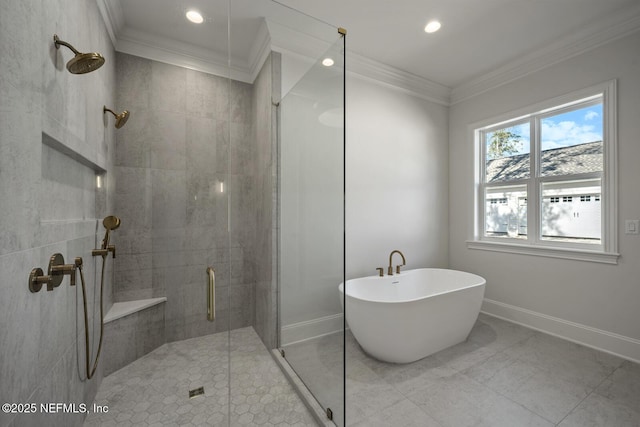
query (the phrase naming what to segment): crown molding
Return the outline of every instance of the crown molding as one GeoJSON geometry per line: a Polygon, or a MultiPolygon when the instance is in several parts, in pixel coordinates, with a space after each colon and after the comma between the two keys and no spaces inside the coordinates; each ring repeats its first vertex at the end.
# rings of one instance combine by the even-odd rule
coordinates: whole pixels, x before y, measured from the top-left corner
{"type": "Polygon", "coordinates": [[[438,104],[449,106],[450,100],[451,88],[416,75],[400,70],[396,68],[349,51],[347,58],[347,68],[348,72],[369,81],[397,89],[401,91],[438,104]]]}
{"type": "Polygon", "coordinates": [[[116,46],[117,42],[117,37],[120,31],[124,26],[124,14],[121,5],[120,0],[97,0],[97,4],[113,46],[116,46]]]}
{"type": "MultiPolygon", "coordinates": [[[[249,83],[253,82],[271,50],[288,52],[308,59],[312,62],[328,49],[339,37],[337,30],[335,39],[330,41],[321,39],[327,33],[317,30],[310,35],[272,21],[263,20],[247,61],[232,59],[232,66],[229,70],[227,55],[219,55],[209,50],[134,30],[126,26],[120,0],[96,0],[112,42],[117,51],[199,71],[226,77],[249,83]]],[[[373,82],[397,89],[421,98],[445,105],[449,104],[450,88],[349,51],[347,61],[349,73],[373,82]]]]}
{"type": "Polygon", "coordinates": [[[124,14],[119,0],[97,0],[98,6],[112,43],[117,51],[134,55],[211,74],[227,77],[247,83],[252,83],[259,72],[270,51],[270,38],[266,23],[262,23],[251,50],[248,60],[232,58],[230,67],[227,55],[219,55],[210,50],[193,46],[188,44],[138,31],[125,26],[124,14]]]}
{"type": "Polygon", "coordinates": [[[586,27],[564,38],[523,56],[492,71],[453,88],[451,92],[451,105],[458,103],[496,88],[540,70],[624,37],[640,29],[640,6],[635,6],[630,9],[626,9],[616,14],[604,19],[595,26],[586,27]]]}
{"type": "Polygon", "coordinates": [[[119,33],[117,42],[115,46],[117,51],[134,55],[219,76],[226,77],[247,83],[252,83],[260,71],[271,50],[270,38],[266,25],[263,23],[251,48],[250,54],[247,60],[231,58],[231,66],[229,66],[227,55],[219,54],[211,50],[137,31],[127,27],[123,28],[119,33]]]}
{"type": "MultiPolygon", "coordinates": [[[[366,57],[348,50],[347,60],[347,69],[348,73],[372,82],[400,90],[406,93],[443,105],[450,105],[450,88],[366,57]]],[[[266,20],[273,50],[292,53],[299,57],[309,58],[312,63],[326,51],[337,41],[339,36],[336,29],[336,38],[331,41],[322,40],[317,37],[307,35],[295,30],[268,20],[266,20]]]]}
{"type": "Polygon", "coordinates": [[[248,83],[252,82],[247,63],[231,59],[233,65],[229,66],[227,55],[217,54],[210,50],[150,34],[125,27],[119,32],[116,47],[116,51],[134,55],[161,62],[221,76],[248,83]]]}
{"type": "Polygon", "coordinates": [[[292,52],[303,57],[313,59],[313,62],[331,47],[338,39],[338,34],[336,30],[336,36],[334,40],[324,40],[317,36],[310,35],[280,24],[270,20],[265,20],[268,32],[270,36],[272,49],[287,52],[292,52]]]}
{"type": "MultiPolygon", "coordinates": [[[[597,24],[588,26],[542,48],[524,55],[504,65],[455,87],[451,88],[349,51],[347,58],[347,70],[351,75],[443,105],[449,106],[466,100],[593,49],[640,30],[640,4],[620,11],[616,14],[605,18],[597,24]]],[[[263,21],[248,58],[244,60],[232,57],[230,70],[227,55],[217,55],[212,51],[187,44],[134,31],[124,26],[124,18],[120,0],[96,0],[114,47],[119,51],[204,72],[228,77],[252,84],[271,50],[293,53],[297,56],[307,58],[312,62],[319,57],[338,39],[337,30],[335,40],[325,40],[327,32],[308,29],[303,32],[269,20],[263,21]],[[305,34],[313,31],[313,35],[305,34]]]]}
{"type": "Polygon", "coordinates": [[[263,18],[258,33],[251,48],[248,59],[249,71],[251,78],[251,82],[253,82],[261,70],[262,66],[271,52],[271,39],[266,21],[263,18]]]}

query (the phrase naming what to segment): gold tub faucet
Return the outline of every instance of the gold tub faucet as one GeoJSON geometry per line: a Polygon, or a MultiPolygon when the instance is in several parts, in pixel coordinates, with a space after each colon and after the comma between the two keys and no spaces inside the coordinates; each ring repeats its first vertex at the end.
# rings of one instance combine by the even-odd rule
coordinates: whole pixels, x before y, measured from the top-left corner
{"type": "Polygon", "coordinates": [[[406,260],[404,256],[400,250],[393,250],[390,254],[389,258],[388,275],[393,275],[392,260],[394,254],[397,253],[402,257],[402,264],[396,266],[396,273],[400,273],[400,267],[406,265],[406,260]]]}

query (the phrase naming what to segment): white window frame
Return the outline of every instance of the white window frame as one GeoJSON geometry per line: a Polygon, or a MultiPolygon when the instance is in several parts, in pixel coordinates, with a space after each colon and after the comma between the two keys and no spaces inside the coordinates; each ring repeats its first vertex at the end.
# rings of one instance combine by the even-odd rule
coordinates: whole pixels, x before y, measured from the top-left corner
{"type": "MultiPolygon", "coordinates": [[[[607,82],[567,94],[490,119],[470,125],[469,129],[474,146],[474,204],[471,233],[467,242],[467,248],[539,256],[617,264],[618,256],[617,189],[617,144],[616,79],[607,82]],[[540,207],[542,203],[541,187],[543,182],[552,182],[556,180],[563,180],[564,176],[539,177],[535,170],[540,163],[540,149],[537,135],[540,119],[549,115],[555,115],[584,102],[591,98],[595,100],[601,98],[603,106],[603,172],[585,174],[584,178],[601,178],[601,219],[601,244],[597,245],[540,239],[540,207]],[[528,226],[527,239],[484,236],[485,223],[485,146],[481,133],[513,125],[519,121],[529,121],[534,116],[538,116],[531,128],[532,151],[530,178],[523,180],[527,185],[527,198],[538,202],[528,204],[528,223],[535,226],[528,226]]],[[[507,186],[517,181],[506,181],[507,186]]]]}

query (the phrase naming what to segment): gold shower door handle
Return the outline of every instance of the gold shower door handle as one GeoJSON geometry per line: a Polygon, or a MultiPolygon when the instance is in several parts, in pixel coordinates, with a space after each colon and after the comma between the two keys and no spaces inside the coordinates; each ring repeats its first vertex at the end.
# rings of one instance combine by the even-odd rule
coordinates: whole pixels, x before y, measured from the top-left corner
{"type": "Polygon", "coordinates": [[[207,271],[208,280],[207,295],[207,318],[210,322],[215,320],[215,272],[212,267],[208,267],[206,271],[207,271]]]}

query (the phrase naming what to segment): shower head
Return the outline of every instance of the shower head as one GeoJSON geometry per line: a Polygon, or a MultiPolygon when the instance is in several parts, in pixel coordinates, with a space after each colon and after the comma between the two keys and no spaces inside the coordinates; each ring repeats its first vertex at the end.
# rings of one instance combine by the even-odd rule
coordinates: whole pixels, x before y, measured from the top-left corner
{"type": "Polygon", "coordinates": [[[111,216],[107,216],[103,221],[103,226],[108,230],[114,230],[118,228],[120,226],[121,222],[120,218],[112,215],[111,216]]]}
{"type": "Polygon", "coordinates": [[[95,52],[89,53],[82,53],[78,51],[70,44],[59,39],[57,35],[54,34],[54,43],[57,50],[60,45],[66,46],[74,52],[75,56],[66,65],[67,70],[73,74],[86,74],[99,68],[105,63],[105,58],[100,54],[95,52]]]}
{"type": "Polygon", "coordinates": [[[124,110],[122,113],[118,114],[104,106],[103,109],[103,113],[109,112],[114,115],[115,119],[116,117],[115,126],[118,130],[119,129],[124,126],[128,119],[129,119],[130,113],[128,110],[124,110]]]}
{"type": "Polygon", "coordinates": [[[103,225],[106,230],[105,236],[102,242],[102,249],[107,249],[109,241],[110,232],[116,229],[120,226],[121,222],[120,218],[113,216],[107,216],[103,221],[103,225]]]}

